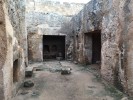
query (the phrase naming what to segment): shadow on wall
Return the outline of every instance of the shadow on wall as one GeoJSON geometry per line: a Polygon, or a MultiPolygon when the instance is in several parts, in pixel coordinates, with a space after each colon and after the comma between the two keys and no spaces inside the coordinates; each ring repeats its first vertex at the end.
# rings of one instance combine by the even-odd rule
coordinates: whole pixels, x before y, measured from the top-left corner
{"type": "Polygon", "coordinates": [[[98,31],[88,32],[90,33],[85,33],[85,44],[84,42],[85,50],[85,62],[87,63],[94,64],[102,62],[101,61],[101,32],[99,29],[98,31]]]}
{"type": "Polygon", "coordinates": [[[19,60],[18,59],[14,61],[13,64],[13,82],[15,83],[19,81],[19,69],[20,71],[19,64],[19,60]]]}

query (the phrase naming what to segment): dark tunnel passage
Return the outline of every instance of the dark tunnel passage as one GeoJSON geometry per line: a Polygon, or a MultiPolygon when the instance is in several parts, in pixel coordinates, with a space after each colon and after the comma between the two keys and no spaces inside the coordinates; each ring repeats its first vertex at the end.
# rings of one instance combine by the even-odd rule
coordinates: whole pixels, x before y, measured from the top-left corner
{"type": "Polygon", "coordinates": [[[65,36],[60,36],[48,35],[44,35],[43,38],[43,58],[44,60],[49,59],[57,59],[57,57],[62,57],[60,58],[65,59],[65,36]]]}
{"type": "Polygon", "coordinates": [[[86,56],[87,60],[86,58],[87,62],[88,62],[92,64],[97,64],[95,63],[101,62],[101,31],[92,31],[94,32],[85,33],[85,48],[86,56]]]}
{"type": "Polygon", "coordinates": [[[93,64],[99,62],[100,61],[101,63],[101,31],[97,31],[93,33],[92,34],[92,62],[93,64]]]}

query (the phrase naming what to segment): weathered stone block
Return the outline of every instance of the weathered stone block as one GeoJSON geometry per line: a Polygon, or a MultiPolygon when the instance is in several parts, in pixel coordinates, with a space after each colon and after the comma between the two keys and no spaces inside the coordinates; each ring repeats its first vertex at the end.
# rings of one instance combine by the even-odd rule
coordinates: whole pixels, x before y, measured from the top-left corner
{"type": "Polygon", "coordinates": [[[33,82],[29,80],[29,81],[24,82],[24,87],[29,88],[34,86],[34,83],[33,82]]]}
{"type": "Polygon", "coordinates": [[[33,73],[33,68],[27,67],[25,73],[25,77],[32,77],[33,73]]]}
{"type": "Polygon", "coordinates": [[[73,69],[69,68],[67,69],[62,69],[61,74],[62,75],[70,75],[71,74],[71,70],[73,69]]]}

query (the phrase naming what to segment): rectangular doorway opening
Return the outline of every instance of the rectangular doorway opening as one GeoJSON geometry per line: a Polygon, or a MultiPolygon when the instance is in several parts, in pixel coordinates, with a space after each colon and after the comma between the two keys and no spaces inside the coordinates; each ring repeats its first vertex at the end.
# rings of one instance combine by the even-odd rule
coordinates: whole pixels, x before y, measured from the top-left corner
{"type": "Polygon", "coordinates": [[[101,61],[101,31],[94,31],[96,32],[92,33],[92,63],[95,64],[96,63],[100,63],[101,61]]]}
{"type": "Polygon", "coordinates": [[[54,60],[58,58],[63,59],[65,59],[65,36],[61,36],[51,35],[44,35],[43,38],[43,59],[46,60],[51,60],[49,59],[54,60]]]}
{"type": "Polygon", "coordinates": [[[18,59],[14,61],[13,64],[13,80],[14,84],[16,82],[18,82],[19,76],[19,63],[18,59]]]}
{"type": "Polygon", "coordinates": [[[86,63],[90,64],[94,64],[102,62],[101,61],[101,31],[92,31],[94,32],[85,33],[85,59],[86,63]]]}

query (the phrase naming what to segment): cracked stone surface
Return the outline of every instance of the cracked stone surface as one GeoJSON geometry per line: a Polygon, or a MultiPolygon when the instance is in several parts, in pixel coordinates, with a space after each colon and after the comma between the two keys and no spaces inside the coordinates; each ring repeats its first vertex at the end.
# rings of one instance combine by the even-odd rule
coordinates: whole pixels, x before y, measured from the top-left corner
{"type": "Polygon", "coordinates": [[[48,62],[40,63],[34,63],[29,66],[34,68],[33,76],[32,78],[28,78],[25,80],[31,80],[35,83],[34,87],[30,88],[21,88],[18,92],[17,96],[13,99],[16,100],[121,100],[121,99],[126,96],[111,86],[103,84],[103,82],[100,78],[99,72],[97,71],[96,70],[98,66],[96,65],[82,66],[84,65],[77,65],[71,62],[65,61],[46,61],[48,62]],[[59,70],[63,68],[71,68],[72,70],[72,74],[70,75],[61,75],[59,70]],[[36,69],[40,69],[41,70],[36,70],[36,69]]]}

